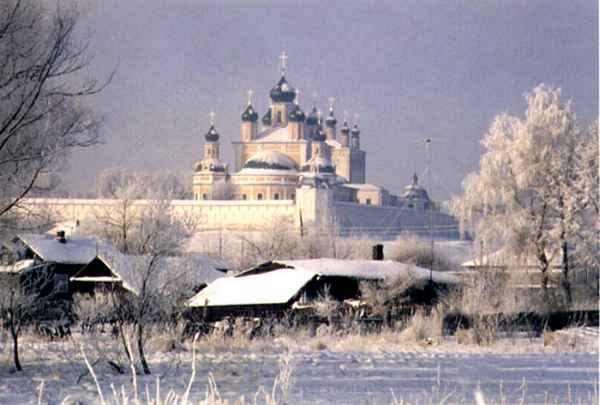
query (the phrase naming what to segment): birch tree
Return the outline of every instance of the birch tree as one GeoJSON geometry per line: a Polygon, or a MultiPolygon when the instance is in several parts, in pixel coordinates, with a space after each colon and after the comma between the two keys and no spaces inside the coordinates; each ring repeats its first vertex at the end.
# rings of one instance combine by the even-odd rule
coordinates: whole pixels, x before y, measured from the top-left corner
{"type": "MultiPolygon", "coordinates": [[[[169,258],[183,254],[182,249],[185,240],[197,230],[198,219],[190,215],[178,214],[173,210],[171,190],[161,188],[149,189],[141,182],[137,182],[135,177],[125,177],[121,183],[113,185],[113,194],[115,198],[99,209],[94,218],[95,223],[89,227],[88,232],[101,235],[115,246],[120,253],[114,258],[116,271],[122,274],[132,293],[114,297],[115,312],[120,318],[120,324],[127,322],[132,325],[139,359],[144,374],[150,374],[150,368],[146,358],[145,346],[151,328],[166,321],[173,312],[178,301],[177,297],[192,286],[185,273],[191,274],[193,270],[179,271],[181,266],[168,265],[169,258]],[[140,200],[140,195],[153,196],[148,199],[140,200]]],[[[132,354],[127,346],[124,347],[127,357],[132,359],[132,354]]]]}

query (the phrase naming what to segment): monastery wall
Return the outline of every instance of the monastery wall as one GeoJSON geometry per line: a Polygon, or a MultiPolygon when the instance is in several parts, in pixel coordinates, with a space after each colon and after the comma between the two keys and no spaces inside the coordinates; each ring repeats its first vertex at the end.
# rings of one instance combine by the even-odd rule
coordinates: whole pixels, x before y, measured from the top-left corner
{"type": "Polygon", "coordinates": [[[345,202],[334,202],[333,207],[333,215],[342,234],[365,234],[387,238],[394,238],[403,233],[408,233],[423,236],[428,236],[430,231],[430,223],[434,237],[441,238],[459,239],[459,233],[458,224],[455,218],[442,212],[436,211],[408,209],[388,206],[377,206],[345,202]]]}
{"type": "MultiPolygon", "coordinates": [[[[267,201],[240,201],[236,200],[218,201],[174,200],[171,205],[176,215],[195,219],[199,222],[199,226],[205,229],[256,229],[278,218],[288,218],[293,222],[297,216],[296,204],[291,200],[267,201]]],[[[98,215],[123,211],[123,201],[106,199],[26,199],[22,205],[32,212],[45,213],[58,221],[73,220],[83,221],[94,219],[98,215]]],[[[133,210],[141,210],[148,209],[155,203],[147,200],[134,200],[128,202],[133,210]]]]}
{"type": "MultiPolygon", "coordinates": [[[[334,222],[344,235],[360,235],[365,234],[387,238],[393,238],[402,233],[411,233],[424,236],[429,235],[430,222],[435,237],[459,239],[459,231],[457,221],[450,215],[437,211],[428,211],[334,201],[333,192],[328,189],[301,187],[296,190],[296,200],[229,200],[225,201],[211,200],[173,200],[171,205],[176,215],[196,219],[203,230],[227,229],[232,230],[250,230],[259,229],[284,217],[299,228],[301,221],[304,226],[330,227],[334,222]]],[[[122,211],[123,201],[104,199],[26,199],[22,205],[32,212],[50,212],[56,221],[79,220],[83,222],[94,218],[99,214],[122,211]]],[[[136,200],[128,202],[132,208],[143,210],[152,206],[152,202],[147,200],[136,200]]]]}

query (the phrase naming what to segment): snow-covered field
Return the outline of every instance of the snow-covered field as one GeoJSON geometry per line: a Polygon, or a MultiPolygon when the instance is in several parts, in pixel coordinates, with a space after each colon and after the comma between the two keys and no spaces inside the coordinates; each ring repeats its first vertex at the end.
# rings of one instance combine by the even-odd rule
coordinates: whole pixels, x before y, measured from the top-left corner
{"type": "MultiPolygon", "coordinates": [[[[598,403],[598,369],[597,332],[588,330],[585,334],[592,339],[574,349],[567,347],[544,347],[541,339],[506,339],[492,347],[459,346],[449,338],[439,345],[426,346],[398,341],[395,336],[367,337],[358,336],[342,337],[260,339],[252,342],[224,339],[197,342],[196,377],[191,388],[191,399],[204,400],[209,376],[213,376],[222,398],[237,399],[243,394],[251,403],[260,386],[271,394],[274,380],[280,373],[280,359],[289,359],[292,383],[287,404],[387,404],[403,400],[412,403],[441,403],[473,403],[475,391],[479,386],[488,403],[519,403],[524,396],[526,404],[563,403],[598,403]]],[[[40,403],[60,403],[67,395],[73,402],[93,403],[98,401],[96,386],[86,369],[76,341],[49,342],[26,338],[23,344],[24,373],[10,373],[10,346],[3,340],[0,367],[0,404],[38,403],[40,383],[44,384],[40,403]]],[[[181,395],[185,390],[191,374],[191,348],[187,345],[168,350],[169,344],[159,339],[152,344],[151,366],[154,375],[136,377],[141,396],[147,386],[154,396],[158,377],[163,397],[170,388],[181,395]]],[[[122,388],[129,398],[133,397],[132,380],[129,368],[125,368],[126,374],[118,374],[107,365],[106,359],[119,360],[119,343],[105,336],[92,343],[79,335],[76,340],[83,343],[86,354],[94,368],[105,396],[112,399],[111,383],[119,393],[122,388]]]]}

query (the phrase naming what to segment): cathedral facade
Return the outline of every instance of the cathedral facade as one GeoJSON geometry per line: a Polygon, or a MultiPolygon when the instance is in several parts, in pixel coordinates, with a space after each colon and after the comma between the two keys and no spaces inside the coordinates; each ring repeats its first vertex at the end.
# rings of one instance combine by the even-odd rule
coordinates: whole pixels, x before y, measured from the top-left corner
{"type": "MultiPolygon", "coordinates": [[[[205,135],[204,156],[196,165],[193,180],[193,195],[195,200],[295,200],[298,187],[328,188],[336,201],[382,206],[408,206],[408,199],[391,195],[384,187],[366,183],[366,153],[361,147],[361,131],[357,122],[349,123],[346,116],[339,127],[332,98],[325,118],[315,105],[307,115],[298,102],[298,91],[286,80],[285,52],[282,56],[281,77],[269,93],[270,106],[261,119],[252,104],[252,92],[249,91],[248,102],[241,115],[240,139],[233,142],[235,161],[232,168],[220,159],[220,137],[216,129],[212,112],[209,130],[205,135]]],[[[429,204],[427,193],[422,190],[418,195],[418,201],[411,201],[411,207],[418,208],[429,204]]],[[[419,187],[415,181],[411,187],[419,187]]]]}

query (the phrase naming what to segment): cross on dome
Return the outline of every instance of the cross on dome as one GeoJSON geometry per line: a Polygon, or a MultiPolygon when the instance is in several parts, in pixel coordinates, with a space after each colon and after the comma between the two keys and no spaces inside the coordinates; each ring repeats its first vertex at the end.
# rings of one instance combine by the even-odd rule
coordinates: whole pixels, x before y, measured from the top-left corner
{"type": "Polygon", "coordinates": [[[295,104],[298,105],[299,105],[299,98],[301,93],[299,89],[296,89],[295,92],[296,97],[295,98],[295,104]]]}
{"type": "Polygon", "coordinates": [[[214,122],[216,114],[215,113],[211,111],[209,114],[209,121],[211,126],[214,126],[214,122]]]}
{"type": "Polygon", "coordinates": [[[333,111],[334,109],[335,97],[330,97],[329,99],[330,107],[330,111],[333,111]]]}
{"type": "Polygon", "coordinates": [[[252,103],[252,97],[254,93],[255,92],[251,89],[250,88],[247,92],[248,100],[248,105],[251,105],[252,103]]]}
{"type": "Polygon", "coordinates": [[[287,64],[288,56],[286,52],[287,51],[283,51],[281,55],[279,57],[280,61],[280,65],[281,75],[284,76],[287,70],[287,64]]]}

